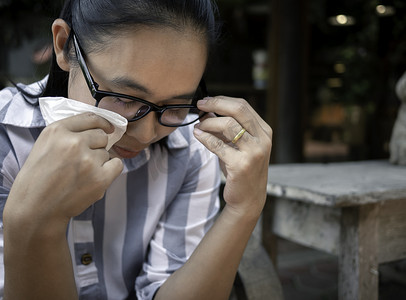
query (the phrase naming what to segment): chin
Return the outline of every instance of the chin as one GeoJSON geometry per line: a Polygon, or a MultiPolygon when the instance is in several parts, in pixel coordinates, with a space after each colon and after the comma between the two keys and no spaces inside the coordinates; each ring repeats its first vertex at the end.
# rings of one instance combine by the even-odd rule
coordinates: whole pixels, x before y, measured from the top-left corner
{"type": "Polygon", "coordinates": [[[110,159],[116,158],[120,158],[121,159],[121,157],[120,157],[115,153],[113,153],[115,152],[111,150],[107,151],[109,152],[109,155],[110,159]]]}

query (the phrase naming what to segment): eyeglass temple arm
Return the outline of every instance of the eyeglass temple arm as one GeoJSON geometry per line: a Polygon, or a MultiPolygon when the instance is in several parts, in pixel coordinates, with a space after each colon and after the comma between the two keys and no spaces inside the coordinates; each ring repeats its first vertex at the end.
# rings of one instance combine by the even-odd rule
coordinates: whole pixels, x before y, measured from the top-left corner
{"type": "Polygon", "coordinates": [[[85,61],[80,49],[80,46],[77,39],[75,34],[73,34],[73,38],[74,46],[79,65],[83,73],[86,78],[86,81],[88,86],[91,91],[93,97],[95,98],[97,97],[97,93],[98,85],[94,80],[91,75],[89,71],[85,65],[85,61]]]}

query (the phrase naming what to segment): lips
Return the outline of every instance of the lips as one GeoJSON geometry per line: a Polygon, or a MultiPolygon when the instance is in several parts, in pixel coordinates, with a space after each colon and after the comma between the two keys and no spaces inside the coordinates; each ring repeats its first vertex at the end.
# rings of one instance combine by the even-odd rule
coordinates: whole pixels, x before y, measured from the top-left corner
{"type": "Polygon", "coordinates": [[[141,151],[133,151],[122,148],[116,145],[115,144],[112,148],[115,153],[122,158],[132,158],[138,155],[141,151]]]}

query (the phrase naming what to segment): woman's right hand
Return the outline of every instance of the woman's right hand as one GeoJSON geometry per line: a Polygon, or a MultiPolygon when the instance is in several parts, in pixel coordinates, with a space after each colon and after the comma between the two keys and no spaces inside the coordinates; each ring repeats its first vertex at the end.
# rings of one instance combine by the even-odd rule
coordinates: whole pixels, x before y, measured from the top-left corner
{"type": "Polygon", "coordinates": [[[115,129],[108,121],[92,113],[86,113],[55,122],[45,128],[35,143],[27,159],[16,178],[9,195],[4,211],[4,222],[18,220],[42,221],[51,226],[58,223],[66,225],[70,218],[79,214],[95,202],[103,197],[105,191],[116,177],[122,172],[123,162],[117,158],[110,159],[109,154],[105,148],[107,144],[107,133],[111,133],[115,129]]]}

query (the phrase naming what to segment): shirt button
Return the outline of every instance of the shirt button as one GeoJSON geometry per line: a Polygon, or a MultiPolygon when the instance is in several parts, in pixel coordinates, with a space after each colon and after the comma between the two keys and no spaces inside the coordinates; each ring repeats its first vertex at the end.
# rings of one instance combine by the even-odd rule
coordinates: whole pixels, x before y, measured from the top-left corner
{"type": "Polygon", "coordinates": [[[88,265],[92,263],[93,261],[92,255],[88,253],[86,253],[82,255],[81,259],[81,263],[84,265],[88,265]]]}

